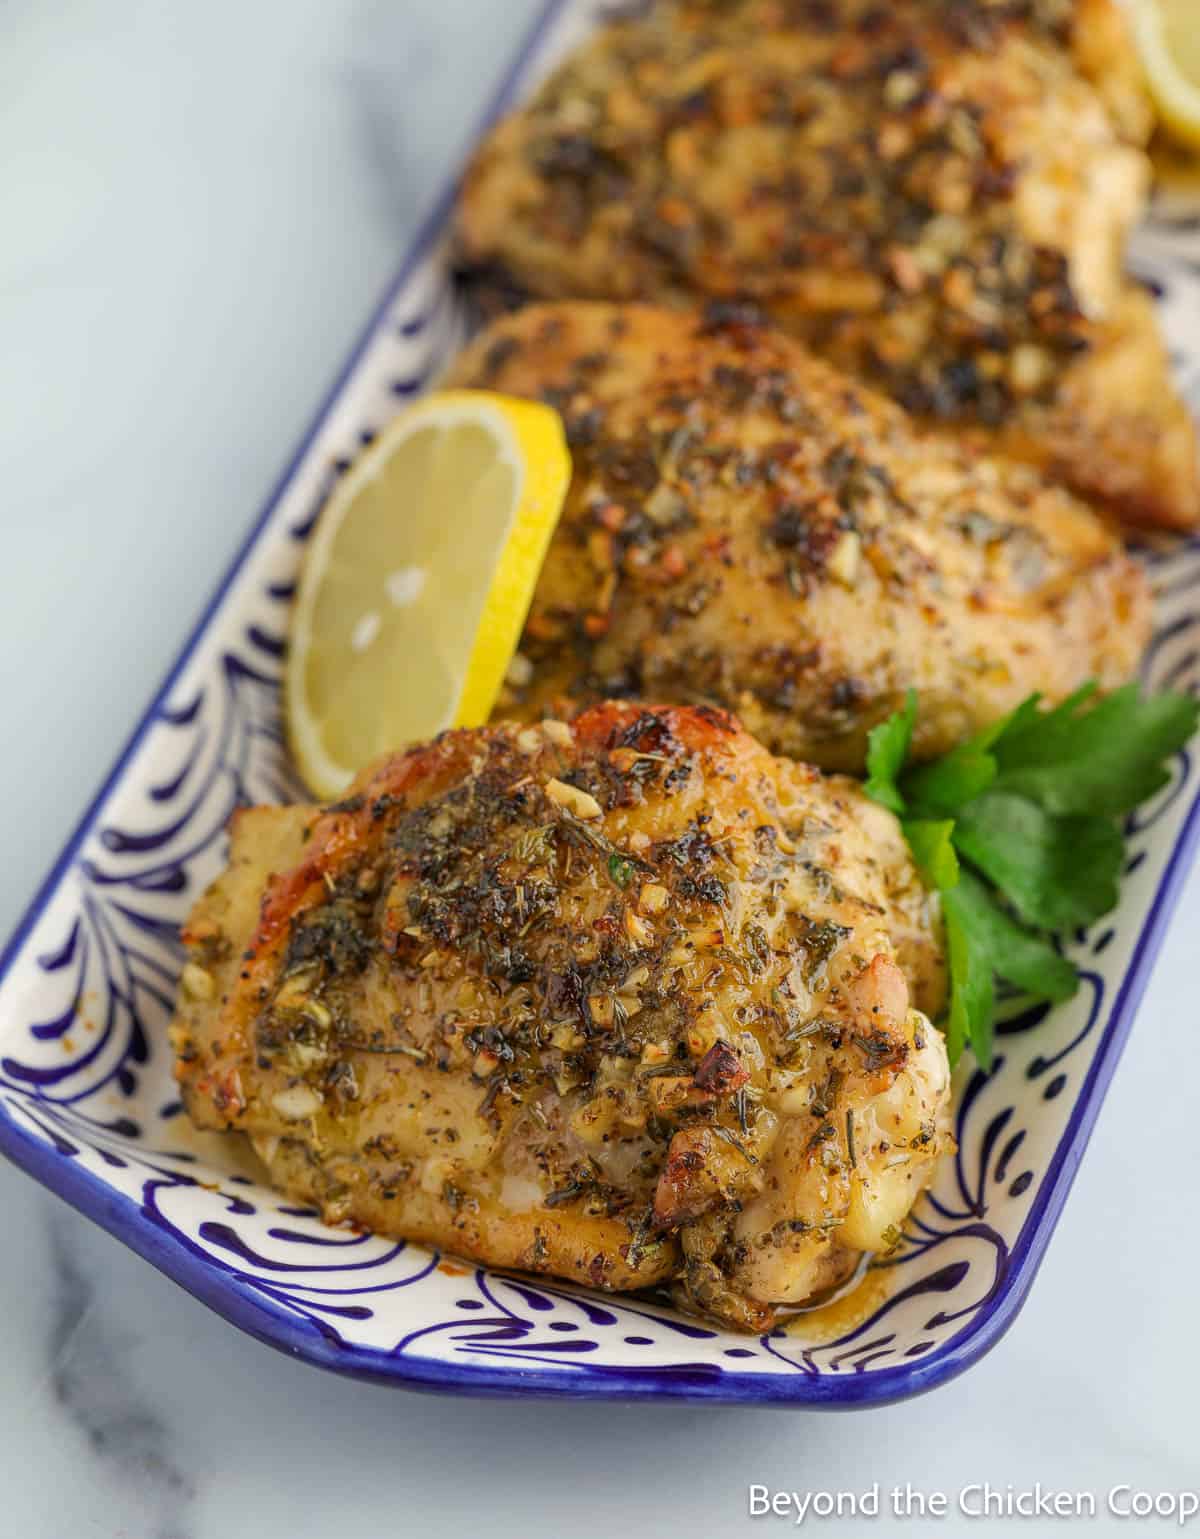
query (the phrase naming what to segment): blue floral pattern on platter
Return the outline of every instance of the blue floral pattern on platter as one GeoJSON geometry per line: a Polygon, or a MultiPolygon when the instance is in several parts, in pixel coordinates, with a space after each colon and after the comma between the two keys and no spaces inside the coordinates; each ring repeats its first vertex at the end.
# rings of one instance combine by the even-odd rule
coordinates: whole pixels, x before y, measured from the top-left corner
{"type": "MultiPolygon", "coordinates": [[[[283,748],[279,688],[288,607],[305,538],[330,486],[399,403],[425,390],[465,338],[468,307],[452,276],[445,240],[450,190],[163,690],[0,961],[0,1149],[231,1320],[268,1342],[323,1366],[415,1386],[495,1394],[537,1393],[809,1404],[867,1404],[903,1398],[960,1371],[997,1340],[1020,1306],[1056,1219],[1129,1025],[1200,825],[1195,753],[1181,753],[1171,785],[1129,823],[1129,872],[1118,913],[1068,943],[1085,983],[1070,1005],[1015,1014],[1002,1025],[996,1068],[989,1078],[965,1063],[957,1087],[958,1151],[910,1217],[901,1247],[879,1272],[862,1319],[825,1334],[802,1321],[759,1341],[719,1331],[650,1299],[616,1298],[460,1264],[417,1246],[330,1227],[263,1186],[233,1141],[192,1131],[175,1096],[165,1032],[181,960],[177,925],[223,861],[225,822],[239,802],[292,800],[300,794],[283,748]]],[[[1147,229],[1134,255],[1138,270],[1160,295],[1182,385],[1200,408],[1200,262],[1185,242],[1195,228],[1174,214],[1147,229]]],[[[1145,554],[1159,594],[1159,626],[1144,669],[1148,683],[1195,690],[1200,682],[1200,541],[1145,554]]],[[[607,16],[634,8],[591,0],[552,0],[493,111],[607,16]]]]}

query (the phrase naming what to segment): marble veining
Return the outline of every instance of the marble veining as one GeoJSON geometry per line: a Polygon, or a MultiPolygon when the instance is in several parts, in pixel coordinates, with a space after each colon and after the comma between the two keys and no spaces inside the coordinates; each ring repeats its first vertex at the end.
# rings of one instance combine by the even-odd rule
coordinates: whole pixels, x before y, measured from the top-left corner
{"type": "Polygon", "coordinates": [[[194,1496],[194,1482],[174,1461],[170,1432],[158,1414],[143,1400],[126,1367],[135,1342],[131,1333],[107,1319],[93,1283],[85,1273],[75,1242],[76,1222],[64,1212],[47,1211],[46,1226],[54,1286],[52,1321],[47,1342],[54,1396],[64,1415],[84,1434],[93,1452],[137,1488],[147,1539],[189,1539],[188,1510],[194,1496]]]}

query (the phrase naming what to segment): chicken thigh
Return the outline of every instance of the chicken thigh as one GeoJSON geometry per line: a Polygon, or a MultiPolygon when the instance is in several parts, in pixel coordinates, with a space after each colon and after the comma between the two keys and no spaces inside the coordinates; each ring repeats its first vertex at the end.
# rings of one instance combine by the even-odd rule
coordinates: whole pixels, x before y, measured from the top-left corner
{"type": "Polygon", "coordinates": [[[460,224],[467,257],[536,296],[685,302],[698,296],[750,296],[821,353],[890,394],[921,420],[1034,462],[1134,523],[1188,527],[1200,520],[1200,487],[1193,422],[1173,386],[1149,297],[1124,275],[1125,238],[1144,207],[1150,166],[1139,145],[1148,125],[1124,18],[1108,0],[720,0],[661,0],[641,18],[606,28],[486,141],[465,181],[460,224]]]}
{"type": "Polygon", "coordinates": [[[603,704],[575,721],[458,731],[378,763],[336,807],[252,808],[236,815],[230,866],[198,904],[183,934],[189,952],[172,1036],[185,1105],[197,1125],[247,1133],[276,1183],[337,1221],[443,1246],[464,1256],[616,1290],[669,1285],[682,1303],[741,1329],[767,1330],[781,1305],[797,1305],[846,1277],[863,1253],[885,1251],[950,1141],[948,1068],[942,1036],[928,1021],[944,994],[939,924],[894,819],[851,783],[771,756],[723,712],[603,704]]]}
{"type": "Polygon", "coordinates": [[[715,704],[733,710],[770,749],[832,769],[862,771],[869,729],[902,705],[908,688],[921,695],[914,752],[939,755],[1037,690],[1056,701],[1092,677],[1108,688],[1129,679],[1148,640],[1150,606],[1143,572],[1091,510],[1023,465],[994,462],[950,440],[920,438],[902,413],[736,306],[714,305],[703,318],[682,310],[580,303],[529,307],[479,337],[455,368],[454,381],[547,400],[564,413],[576,468],[568,500],[542,572],[501,715],[534,719],[601,698],[624,697],[715,704]]]}

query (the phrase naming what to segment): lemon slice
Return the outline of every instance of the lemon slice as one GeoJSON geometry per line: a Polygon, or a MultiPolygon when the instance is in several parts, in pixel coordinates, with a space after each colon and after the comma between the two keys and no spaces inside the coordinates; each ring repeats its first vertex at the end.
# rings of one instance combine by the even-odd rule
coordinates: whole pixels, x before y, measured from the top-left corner
{"type": "Polygon", "coordinates": [[[1136,40],[1148,87],[1163,126],[1176,140],[1200,150],[1200,7],[1195,0],[1136,0],[1134,16],[1136,40]]]}
{"type": "Polygon", "coordinates": [[[321,513],[309,548],[293,612],[285,689],[289,738],[301,773],[313,792],[326,799],[339,795],[360,769],[380,754],[456,726],[486,722],[519,641],[535,585],[569,485],[571,464],[560,417],[545,405],[465,389],[429,395],[398,416],[340,481],[321,513]]]}

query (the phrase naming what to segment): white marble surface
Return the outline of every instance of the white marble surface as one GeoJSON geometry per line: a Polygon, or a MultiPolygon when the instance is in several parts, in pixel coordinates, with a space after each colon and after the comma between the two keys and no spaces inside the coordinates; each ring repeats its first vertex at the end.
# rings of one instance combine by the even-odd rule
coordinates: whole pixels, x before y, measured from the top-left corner
{"type": "MultiPolygon", "coordinates": [[[[539,0],[7,0],[0,63],[0,422],[0,645],[6,749],[0,756],[5,858],[0,879],[0,932],[11,926],[169,661],[381,289],[427,199],[463,144],[485,87],[539,0]],[[133,571],[154,604],[139,609],[121,598],[133,571]]],[[[906,1480],[953,1494],[967,1480],[1103,1493],[1119,1480],[1158,1491],[1200,1485],[1194,1388],[1200,1357],[1195,1307],[1199,1159],[1189,1070],[1198,1028],[1193,940],[1200,917],[1200,873],[1191,882],[1055,1241],[1024,1313],[995,1353],[963,1379],[914,1404],[858,1416],[462,1403],[356,1386],[288,1361],[240,1335],[18,1173],[0,1167],[0,1531],[17,1539],[243,1539],[482,1532],[731,1534],[747,1528],[746,1484],[847,1489],[906,1480]]],[[[930,1531],[931,1524],[827,1522],[839,1534],[930,1531]]],[[[1028,1521],[1021,1533],[1059,1532],[1063,1524],[1028,1521]]],[[[1097,1520],[1088,1531],[1152,1526],[1097,1520]]]]}

